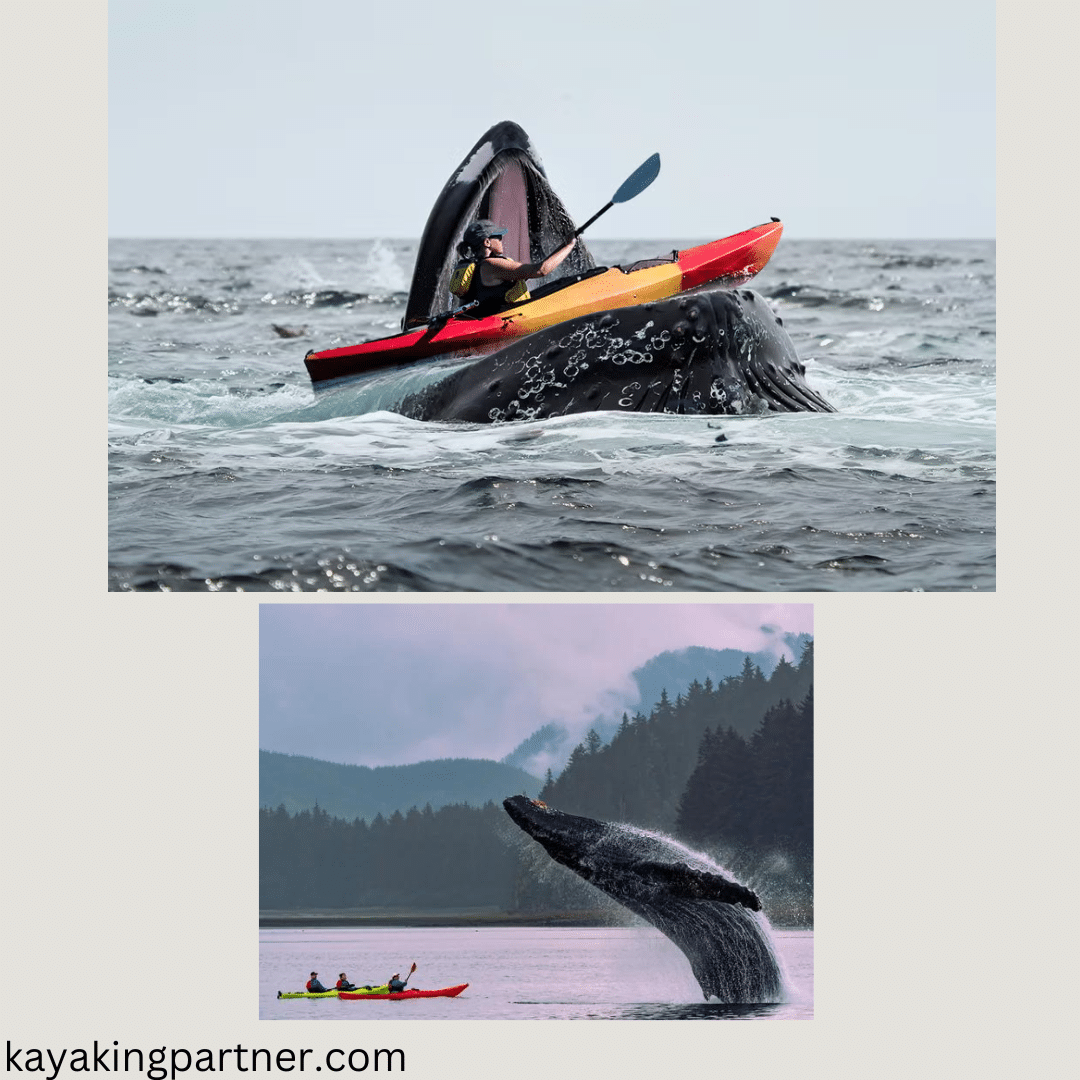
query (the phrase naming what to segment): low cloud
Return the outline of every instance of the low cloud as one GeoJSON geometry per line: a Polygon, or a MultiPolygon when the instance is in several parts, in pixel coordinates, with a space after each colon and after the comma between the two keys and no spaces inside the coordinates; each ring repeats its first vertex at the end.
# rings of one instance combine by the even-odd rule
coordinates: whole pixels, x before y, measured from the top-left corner
{"type": "Polygon", "coordinates": [[[503,757],[534,731],[550,721],[569,729],[576,743],[599,718],[635,709],[639,696],[630,672],[658,653],[694,645],[780,653],[783,633],[812,632],[812,605],[700,604],[550,604],[410,603],[406,604],[263,605],[260,610],[260,744],[261,748],[365,765],[397,764],[440,757],[503,757]]]}

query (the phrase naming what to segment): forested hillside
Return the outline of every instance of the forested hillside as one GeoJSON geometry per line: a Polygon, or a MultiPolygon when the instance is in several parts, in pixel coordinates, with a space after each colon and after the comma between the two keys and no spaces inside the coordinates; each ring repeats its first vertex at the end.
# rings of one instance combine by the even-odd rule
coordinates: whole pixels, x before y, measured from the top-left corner
{"type": "Polygon", "coordinates": [[[260,908],[269,909],[388,907],[432,909],[509,906],[517,861],[515,851],[503,838],[508,833],[506,816],[501,807],[489,802],[485,807],[446,806],[435,812],[430,806],[384,817],[379,813],[369,825],[364,820],[344,821],[318,809],[291,815],[282,808],[260,810],[260,908]]]}
{"type": "Polygon", "coordinates": [[[476,759],[445,759],[398,766],[372,767],[342,764],[259,750],[259,795],[260,807],[283,807],[292,813],[318,806],[334,817],[372,821],[379,813],[387,816],[416,804],[429,804],[436,810],[446,805],[463,804],[479,807],[490,801],[499,802],[509,794],[536,795],[541,782],[524,771],[499,762],[476,759]]]}
{"type": "Polygon", "coordinates": [[[572,753],[566,769],[556,778],[548,777],[540,799],[565,811],[606,820],[617,820],[668,832],[675,829],[679,802],[698,761],[699,749],[706,732],[728,729],[745,738],[754,734],[768,710],[782,700],[801,701],[812,686],[813,648],[809,642],[797,667],[781,659],[769,679],[746,657],[740,674],[714,687],[709,679],[692,683],[686,693],[670,700],[665,691],[650,715],[623,716],[619,730],[606,746],[593,731],[572,753]]]}
{"type": "MultiPolygon", "coordinates": [[[[703,683],[707,679],[714,685],[737,675],[744,669],[748,654],[752,665],[760,669],[766,677],[771,677],[779,658],[770,652],[747,653],[733,649],[716,649],[699,646],[692,646],[679,650],[665,651],[652,658],[632,673],[641,695],[640,711],[649,713],[660,700],[661,693],[666,692],[670,698],[685,693],[694,682],[703,683]]],[[[801,657],[806,646],[812,639],[809,634],[784,634],[783,641],[793,658],[801,657]]]]}

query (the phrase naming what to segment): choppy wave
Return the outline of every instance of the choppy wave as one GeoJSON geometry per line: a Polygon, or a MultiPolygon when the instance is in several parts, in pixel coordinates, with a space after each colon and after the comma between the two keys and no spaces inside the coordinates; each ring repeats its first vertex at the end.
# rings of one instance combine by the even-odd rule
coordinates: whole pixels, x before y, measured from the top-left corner
{"type": "MultiPolygon", "coordinates": [[[[303,369],[303,353],[397,332],[416,245],[390,240],[373,242],[113,241],[110,253],[110,588],[128,590],[557,590],[561,591],[994,589],[995,575],[995,311],[993,242],[784,242],[754,285],[782,316],[815,387],[840,410],[837,414],[717,418],[592,414],[497,428],[417,423],[379,409],[378,382],[315,397],[303,369]],[[300,335],[283,339],[275,324],[300,335]]],[[[613,263],[654,256],[672,243],[593,244],[597,260],[613,263]]]]}

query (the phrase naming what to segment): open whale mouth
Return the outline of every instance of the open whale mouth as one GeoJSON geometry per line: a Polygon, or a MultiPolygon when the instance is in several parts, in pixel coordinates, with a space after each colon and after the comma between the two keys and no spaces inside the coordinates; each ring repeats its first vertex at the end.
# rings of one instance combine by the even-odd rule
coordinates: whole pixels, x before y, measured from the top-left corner
{"type": "MultiPolygon", "coordinates": [[[[471,220],[489,218],[507,230],[502,242],[504,253],[520,262],[538,262],[558,247],[574,232],[574,221],[550,185],[540,158],[523,128],[510,121],[503,121],[487,130],[448,180],[433,206],[421,238],[402,325],[403,331],[426,324],[434,314],[447,309],[452,299],[448,285],[458,256],[457,246],[471,220]]],[[[596,265],[584,243],[580,241],[561,267],[548,277],[549,281],[584,272],[596,265]]]]}

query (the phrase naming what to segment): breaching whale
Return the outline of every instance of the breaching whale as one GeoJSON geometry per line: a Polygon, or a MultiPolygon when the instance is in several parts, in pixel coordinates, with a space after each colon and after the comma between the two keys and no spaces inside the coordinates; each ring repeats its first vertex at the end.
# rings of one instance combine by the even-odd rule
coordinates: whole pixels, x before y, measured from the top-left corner
{"type": "Polygon", "coordinates": [[[514,796],[503,801],[507,814],[553,858],[656,927],[684,953],[705,996],[726,1003],[763,1003],[783,1000],[783,980],[759,898],[707,858],[667,838],[626,825],[602,822],[557,811],[524,796],[514,796]]]}
{"type": "Polygon", "coordinates": [[[750,289],[713,289],[651,303],[586,315],[533,333],[460,368],[404,398],[394,409],[414,419],[486,423],[538,419],[590,411],[664,412],[682,414],[734,414],[760,412],[833,412],[833,407],[805,383],[805,370],[781,322],[761,296],[750,289]]]}

